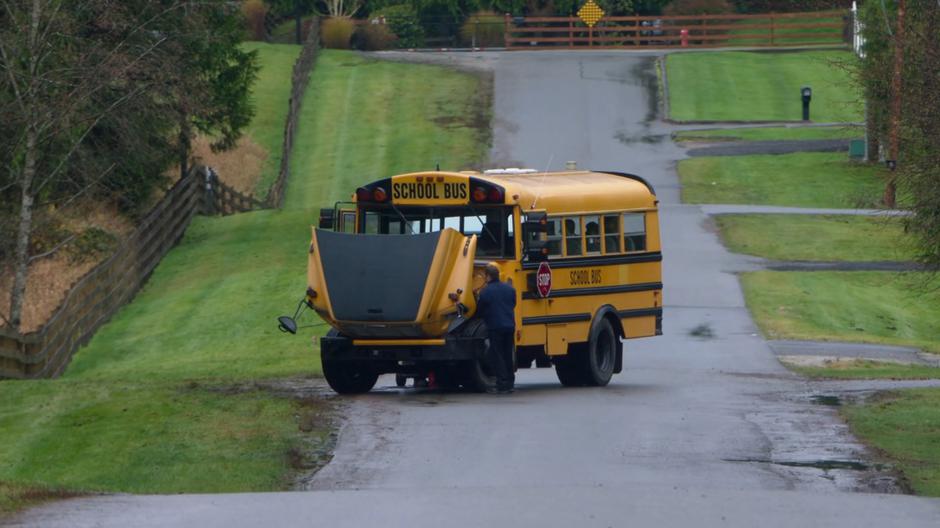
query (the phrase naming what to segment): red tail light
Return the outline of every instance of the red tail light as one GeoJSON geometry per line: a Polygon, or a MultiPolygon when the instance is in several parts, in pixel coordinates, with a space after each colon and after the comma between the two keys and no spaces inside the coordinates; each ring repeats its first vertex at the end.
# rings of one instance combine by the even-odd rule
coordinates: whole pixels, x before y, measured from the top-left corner
{"type": "Polygon", "coordinates": [[[373,197],[376,202],[385,202],[388,196],[384,188],[380,187],[376,187],[373,192],[373,197]]]}
{"type": "Polygon", "coordinates": [[[488,196],[488,200],[491,202],[496,202],[498,203],[503,201],[503,193],[498,189],[494,188],[489,191],[488,196]]]}
{"type": "Polygon", "coordinates": [[[487,198],[487,194],[486,190],[482,187],[476,187],[472,193],[472,198],[474,202],[484,202],[487,198]]]}
{"type": "Polygon", "coordinates": [[[361,202],[365,202],[372,201],[373,197],[373,193],[368,189],[364,187],[361,187],[356,190],[356,197],[357,201],[361,202]]]}

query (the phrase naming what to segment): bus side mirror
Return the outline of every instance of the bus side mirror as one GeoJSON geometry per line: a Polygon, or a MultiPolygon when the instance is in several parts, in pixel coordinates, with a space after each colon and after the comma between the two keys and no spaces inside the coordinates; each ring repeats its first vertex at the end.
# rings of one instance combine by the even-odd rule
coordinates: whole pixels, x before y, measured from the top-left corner
{"type": "Polygon", "coordinates": [[[547,234],[548,228],[547,213],[543,211],[531,211],[526,214],[522,223],[522,228],[525,242],[524,253],[527,260],[531,262],[539,262],[547,260],[548,256],[548,249],[547,234]]]}
{"type": "Polygon", "coordinates": [[[322,229],[334,229],[335,213],[334,208],[322,208],[321,210],[320,208],[318,227],[322,229]]]}

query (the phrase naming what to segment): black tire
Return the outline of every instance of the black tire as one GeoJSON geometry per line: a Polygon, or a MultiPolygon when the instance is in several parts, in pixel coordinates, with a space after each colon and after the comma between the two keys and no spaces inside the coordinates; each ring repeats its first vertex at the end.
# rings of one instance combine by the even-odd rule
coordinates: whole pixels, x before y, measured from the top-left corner
{"type": "Polygon", "coordinates": [[[585,356],[583,360],[583,370],[585,383],[590,386],[606,386],[612,377],[617,355],[618,345],[618,337],[609,321],[605,318],[599,321],[590,338],[585,356]]]}
{"type": "Polygon", "coordinates": [[[435,370],[435,382],[438,387],[444,390],[451,391],[459,389],[461,380],[459,373],[455,368],[448,366],[435,370]]]}
{"type": "Polygon", "coordinates": [[[377,381],[378,375],[372,368],[365,364],[349,361],[324,361],[322,363],[324,376],[332,389],[339,394],[360,394],[368,392],[373,388],[377,381]]]}
{"type": "Polygon", "coordinates": [[[577,352],[573,351],[569,351],[568,357],[557,358],[555,361],[555,371],[558,378],[562,385],[568,387],[577,387],[585,385],[584,378],[581,368],[581,366],[577,360],[577,352]]]}
{"type": "MultiPolygon", "coordinates": [[[[489,365],[481,358],[463,362],[460,368],[462,376],[461,377],[462,384],[466,389],[477,392],[485,392],[496,389],[496,378],[490,371],[489,365]]],[[[465,337],[473,337],[481,340],[481,342],[486,339],[488,333],[484,322],[480,319],[474,319],[469,321],[461,327],[460,334],[465,337]]],[[[483,357],[487,357],[488,353],[488,346],[487,344],[483,357]]]]}

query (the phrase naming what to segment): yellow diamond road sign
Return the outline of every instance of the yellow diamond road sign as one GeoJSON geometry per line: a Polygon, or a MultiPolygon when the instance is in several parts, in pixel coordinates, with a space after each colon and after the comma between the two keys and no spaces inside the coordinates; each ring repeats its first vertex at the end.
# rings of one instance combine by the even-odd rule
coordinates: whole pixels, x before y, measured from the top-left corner
{"type": "Polygon", "coordinates": [[[605,14],[601,7],[594,2],[594,0],[588,0],[579,10],[577,13],[583,22],[589,27],[593,27],[605,14]]]}

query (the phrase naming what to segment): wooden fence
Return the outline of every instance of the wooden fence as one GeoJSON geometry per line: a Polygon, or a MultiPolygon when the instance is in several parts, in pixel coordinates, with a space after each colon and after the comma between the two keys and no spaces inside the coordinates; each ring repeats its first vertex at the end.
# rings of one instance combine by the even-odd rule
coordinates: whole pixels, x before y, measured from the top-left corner
{"type": "Polygon", "coordinates": [[[167,252],[180,240],[195,214],[231,214],[257,209],[281,206],[286,181],[289,176],[289,162],[301,101],[318,49],[318,25],[315,21],[293,70],[291,98],[285,131],[283,156],[278,178],[272,185],[264,202],[242,194],[220,181],[210,168],[198,166],[175,184],[129,236],[124,238],[115,252],[72,286],[60,306],[40,330],[25,335],[0,326],[0,378],[31,378],[54,377],[62,373],[75,352],[92,338],[95,332],[138,292],[167,252]]]}
{"type": "Polygon", "coordinates": [[[287,118],[285,124],[280,165],[277,179],[269,190],[265,203],[267,207],[278,208],[282,207],[286,184],[290,174],[290,160],[294,144],[294,138],[300,111],[301,104],[319,49],[319,18],[313,18],[307,37],[300,55],[294,65],[292,75],[292,85],[287,118]]]}
{"type": "Polygon", "coordinates": [[[587,26],[577,17],[505,17],[505,41],[507,50],[535,49],[596,48],[632,48],[643,49],[733,47],[770,47],[844,45],[852,39],[849,11],[834,11],[775,14],[742,15],[738,14],[686,16],[618,16],[604,17],[592,28],[587,26]]]}

